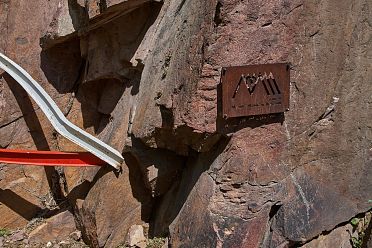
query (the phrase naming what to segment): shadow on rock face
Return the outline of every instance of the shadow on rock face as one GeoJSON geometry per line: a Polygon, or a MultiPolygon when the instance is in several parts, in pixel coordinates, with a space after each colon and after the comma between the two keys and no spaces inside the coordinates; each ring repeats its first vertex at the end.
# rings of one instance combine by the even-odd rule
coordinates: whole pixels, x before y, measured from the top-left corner
{"type": "Polygon", "coordinates": [[[129,180],[131,187],[133,196],[137,201],[141,203],[141,219],[146,222],[148,222],[151,214],[152,202],[152,201],[149,196],[151,195],[150,190],[144,187],[143,182],[142,184],[143,176],[141,172],[140,173],[140,169],[137,165],[134,157],[127,154],[125,157],[125,163],[127,164],[129,171],[129,180]]]}
{"type": "Polygon", "coordinates": [[[187,158],[169,150],[160,148],[150,148],[143,144],[141,140],[132,136],[132,146],[129,152],[124,153],[125,163],[140,169],[143,175],[143,180],[146,187],[150,190],[153,197],[157,197],[166,193],[174,182],[178,180],[181,172],[185,165],[187,158]]]}
{"type": "Polygon", "coordinates": [[[137,224],[142,224],[148,221],[152,207],[152,200],[149,190],[144,187],[140,170],[137,166],[126,159],[128,169],[124,167],[124,171],[118,174],[112,173],[110,167],[101,168],[92,182],[86,182],[71,191],[71,202],[74,206],[74,211],[78,225],[83,235],[84,241],[92,247],[115,247],[125,240],[125,236],[132,225],[137,224]],[[82,190],[86,193],[81,194],[82,190]]]}
{"type": "Polygon", "coordinates": [[[80,199],[85,199],[86,196],[90,190],[96,183],[98,180],[108,173],[112,171],[112,167],[106,166],[105,167],[101,167],[95,175],[92,181],[87,181],[87,180],[76,186],[72,189],[70,190],[68,196],[67,194],[67,198],[73,206],[75,205],[77,200],[80,199]]]}
{"type": "Polygon", "coordinates": [[[126,87],[124,80],[120,80],[116,78],[108,78],[100,79],[85,83],[81,83],[83,79],[86,68],[88,62],[80,56],[80,44],[78,39],[74,39],[63,43],[58,44],[46,50],[42,51],[41,56],[41,67],[48,80],[60,94],[73,93],[80,105],[84,128],[94,127],[95,133],[100,133],[109,122],[111,112],[116,106],[126,87]]]}
{"type": "MultiPolygon", "coordinates": [[[[18,104],[35,145],[38,150],[50,150],[50,148],[46,137],[43,131],[42,126],[36,113],[31,100],[27,93],[11,76],[6,73],[0,75],[8,85],[18,104]]],[[[55,167],[44,167],[48,184],[54,200],[58,204],[61,209],[70,208],[65,204],[67,199],[73,207],[78,199],[84,199],[89,191],[101,177],[112,171],[111,167],[106,166],[99,169],[94,178],[91,182],[86,181],[72,189],[67,196],[64,196],[64,189],[61,188],[60,177],[64,177],[63,173],[57,171],[55,167]]],[[[51,216],[60,210],[53,210],[43,209],[28,201],[9,189],[0,189],[0,203],[2,203],[27,220],[31,220],[40,214],[45,217],[51,216]]]]}
{"type": "Polygon", "coordinates": [[[117,79],[111,78],[113,79],[102,79],[79,85],[77,92],[75,96],[77,100],[80,104],[81,112],[83,120],[83,127],[86,128],[93,127],[96,134],[102,133],[102,131],[110,121],[111,114],[114,109],[122,96],[125,90],[125,84],[117,79]]]}
{"type": "MultiPolygon", "coordinates": [[[[184,166],[180,180],[175,182],[169,190],[163,196],[156,198],[156,200],[153,215],[150,224],[150,228],[149,232],[150,236],[167,236],[169,235],[172,224],[179,215],[182,209],[187,206],[186,202],[195,186],[201,178],[220,154],[224,151],[229,142],[230,138],[221,138],[219,142],[207,153],[198,153],[194,151],[191,151],[184,166]]],[[[195,210],[197,215],[204,216],[200,218],[207,218],[201,210],[195,210]]],[[[212,190],[209,186],[205,185],[208,192],[212,190]]],[[[202,205],[205,202],[198,202],[202,205]]],[[[191,229],[194,228],[190,226],[191,229]]]]}
{"type": "Polygon", "coordinates": [[[78,38],[74,38],[65,42],[57,44],[54,46],[46,50],[43,50],[40,55],[41,61],[41,68],[43,71],[50,84],[52,84],[57,91],[62,94],[73,92],[77,90],[77,85],[81,79],[81,75],[84,71],[85,64],[85,60],[81,58],[80,49],[80,41],[78,38]]]}
{"type": "MultiPolygon", "coordinates": [[[[36,114],[31,100],[27,93],[11,76],[4,72],[1,76],[2,76],[8,84],[9,87],[15,97],[21,111],[24,119],[26,123],[37,150],[50,150],[47,140],[42,128],[41,124],[36,114]]],[[[64,200],[63,193],[62,189],[58,181],[59,175],[55,167],[44,167],[45,172],[49,187],[54,199],[56,203],[58,203],[64,200]]]]}
{"type": "Polygon", "coordinates": [[[8,189],[4,189],[6,190],[0,188],[0,203],[3,204],[21,216],[28,221],[32,219],[39,213],[43,210],[42,209],[21,197],[12,191],[8,189]]]}
{"type": "MultiPolygon", "coordinates": [[[[80,105],[84,128],[94,127],[95,134],[99,134],[106,127],[110,120],[113,111],[126,90],[130,90],[130,96],[138,95],[142,71],[144,66],[141,55],[144,51],[139,47],[145,38],[146,33],[153,24],[163,5],[154,3],[145,3],[140,7],[101,26],[89,31],[80,37],[72,36],[68,39],[55,40],[54,45],[41,51],[41,68],[49,82],[61,94],[73,93],[80,105]]],[[[69,1],[70,10],[79,7],[74,1],[69,1]]],[[[70,13],[75,23],[78,18],[70,13]]],[[[76,30],[82,27],[79,23],[76,30]]]]}

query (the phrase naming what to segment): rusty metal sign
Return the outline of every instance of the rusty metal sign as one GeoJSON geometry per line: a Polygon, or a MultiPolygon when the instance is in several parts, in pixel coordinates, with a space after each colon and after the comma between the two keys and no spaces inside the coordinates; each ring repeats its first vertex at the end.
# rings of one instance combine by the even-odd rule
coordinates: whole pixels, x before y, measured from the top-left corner
{"type": "Polygon", "coordinates": [[[254,65],[228,67],[222,68],[222,74],[221,78],[222,86],[222,110],[224,118],[258,115],[283,112],[289,109],[289,88],[290,80],[289,65],[286,63],[280,63],[276,64],[254,65]]]}

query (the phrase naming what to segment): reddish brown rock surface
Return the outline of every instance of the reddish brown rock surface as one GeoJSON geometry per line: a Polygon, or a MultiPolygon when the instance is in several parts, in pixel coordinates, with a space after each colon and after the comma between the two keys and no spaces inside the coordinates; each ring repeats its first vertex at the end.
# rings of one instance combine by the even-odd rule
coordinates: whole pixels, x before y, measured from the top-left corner
{"type": "Polygon", "coordinates": [[[65,211],[56,215],[49,219],[34,230],[29,234],[29,243],[46,243],[53,240],[61,241],[69,237],[70,234],[76,231],[74,217],[69,211],[65,211]]]}
{"type": "MultiPolygon", "coordinates": [[[[371,209],[372,191],[372,117],[371,112],[372,6],[369,0],[345,1],[328,0],[322,1],[191,0],[137,1],[24,1],[0,1],[0,51],[25,68],[44,88],[71,121],[122,152],[125,158],[122,173],[116,174],[108,168],[49,168],[0,165],[0,226],[11,229],[21,227],[37,216],[52,217],[60,210],[70,210],[85,242],[94,247],[115,247],[128,241],[127,233],[132,225],[142,225],[148,237],[169,236],[171,247],[297,247],[306,243],[304,247],[331,246],[332,240],[338,240],[341,247],[347,247],[346,223],[356,216],[362,216],[371,209]],[[222,120],[220,114],[219,82],[221,67],[250,64],[272,63],[285,62],[291,63],[290,111],[280,114],[222,120]]],[[[0,148],[75,151],[82,150],[56,133],[40,110],[10,76],[0,71],[0,148]]]]}

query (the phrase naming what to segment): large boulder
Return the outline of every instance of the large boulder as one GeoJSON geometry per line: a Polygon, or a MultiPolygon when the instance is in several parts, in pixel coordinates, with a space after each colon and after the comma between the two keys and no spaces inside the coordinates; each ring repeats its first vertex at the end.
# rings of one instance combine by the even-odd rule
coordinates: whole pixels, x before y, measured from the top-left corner
{"type": "MultiPolygon", "coordinates": [[[[210,71],[224,66],[256,63],[291,62],[291,105],[288,113],[260,118],[242,118],[230,121],[228,129],[217,130],[232,136],[228,148],[212,162],[206,165],[209,169],[201,174],[197,182],[182,184],[167,197],[173,198],[193,187],[181,208],[166,200],[160,209],[171,206],[178,214],[169,220],[159,219],[171,224],[169,230],[172,245],[176,247],[187,245],[237,247],[259,247],[261,243],[268,247],[306,242],[325,231],[330,231],[340,223],[350,220],[353,216],[370,210],[371,186],[370,146],[371,138],[368,109],[370,98],[371,85],[367,82],[370,72],[365,70],[370,62],[369,49],[372,43],[359,37],[365,37],[364,24],[371,14],[367,3],[361,2],[348,9],[348,2],[329,2],[321,6],[311,2],[304,3],[297,1],[282,3],[267,1],[263,3],[234,1],[223,1],[218,6],[217,24],[205,48],[204,69],[210,71]],[[343,13],[338,15],[324,13],[343,13]],[[334,23],[339,24],[335,30],[334,23]],[[361,15],[355,16],[355,11],[361,15]]],[[[219,83],[215,73],[210,73],[203,81],[219,83]]],[[[217,119],[215,112],[203,112],[204,118],[217,119]]],[[[201,112],[186,108],[189,117],[201,112]]],[[[182,108],[180,104],[174,104],[173,114],[182,108]]],[[[209,156],[213,158],[213,154],[203,153],[201,157],[209,156]]],[[[216,97],[218,91],[211,89],[216,97]]]]}

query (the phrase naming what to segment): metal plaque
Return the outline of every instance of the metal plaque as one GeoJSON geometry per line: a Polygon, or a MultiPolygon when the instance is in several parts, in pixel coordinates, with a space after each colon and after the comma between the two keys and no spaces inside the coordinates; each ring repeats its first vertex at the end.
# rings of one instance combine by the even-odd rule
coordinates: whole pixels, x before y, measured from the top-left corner
{"type": "Polygon", "coordinates": [[[224,118],[258,115],[283,112],[289,109],[289,88],[290,80],[289,65],[286,63],[280,63],[278,64],[252,65],[244,66],[238,66],[222,68],[222,74],[221,78],[222,86],[222,110],[224,118]]]}

